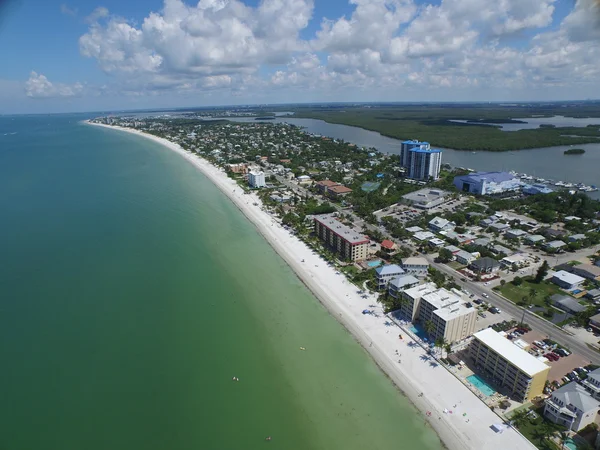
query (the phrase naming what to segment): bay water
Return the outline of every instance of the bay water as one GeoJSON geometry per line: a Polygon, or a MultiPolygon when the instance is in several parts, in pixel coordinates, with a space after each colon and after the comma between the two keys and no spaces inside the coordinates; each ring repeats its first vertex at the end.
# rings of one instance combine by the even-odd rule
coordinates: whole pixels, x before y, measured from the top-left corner
{"type": "Polygon", "coordinates": [[[350,335],[328,314],[239,211],[203,175],[173,152],[143,138],[81,124],[82,115],[0,117],[0,371],[0,448],[15,450],[109,450],[257,449],[269,446],[280,449],[380,449],[403,448],[438,449],[442,447],[435,433],[424,425],[423,418],[384,376],[350,335]]]}

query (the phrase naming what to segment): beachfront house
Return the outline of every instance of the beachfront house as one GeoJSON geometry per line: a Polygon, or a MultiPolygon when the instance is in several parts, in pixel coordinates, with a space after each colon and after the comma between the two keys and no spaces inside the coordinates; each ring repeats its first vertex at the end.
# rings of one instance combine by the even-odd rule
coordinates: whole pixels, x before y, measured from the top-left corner
{"type": "Polygon", "coordinates": [[[405,274],[405,270],[398,265],[394,264],[384,265],[379,267],[375,270],[376,274],[377,282],[378,289],[385,289],[391,280],[405,274]]]}
{"type": "Polygon", "coordinates": [[[391,296],[397,299],[403,290],[409,289],[419,284],[421,282],[417,278],[412,275],[405,274],[391,280],[388,285],[388,291],[391,296]]]}
{"type": "Polygon", "coordinates": [[[408,274],[414,275],[415,277],[422,278],[427,276],[429,271],[429,263],[425,258],[421,257],[410,257],[402,260],[402,267],[406,272],[408,274]]]}
{"type": "Polygon", "coordinates": [[[551,397],[546,400],[543,414],[545,418],[559,425],[565,426],[570,431],[579,431],[595,421],[600,404],[584,387],[576,382],[571,382],[561,387],[553,392],[551,397]]]}
{"type": "Polygon", "coordinates": [[[592,396],[595,400],[600,400],[600,367],[588,373],[586,379],[582,380],[582,384],[586,389],[592,396]]]}

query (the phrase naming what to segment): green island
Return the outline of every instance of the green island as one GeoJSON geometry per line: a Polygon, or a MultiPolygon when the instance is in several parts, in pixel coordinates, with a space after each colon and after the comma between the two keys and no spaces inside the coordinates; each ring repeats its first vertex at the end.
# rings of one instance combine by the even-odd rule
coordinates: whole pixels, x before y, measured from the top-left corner
{"type": "Polygon", "coordinates": [[[600,105],[596,103],[566,105],[559,104],[547,105],[542,104],[523,106],[481,105],[377,105],[371,106],[353,105],[299,106],[287,109],[294,111],[294,117],[319,119],[331,123],[354,126],[380,133],[385,136],[403,140],[418,137],[434,146],[459,150],[496,151],[511,151],[531,148],[548,147],[563,145],[577,145],[600,142],[600,128],[597,124],[584,127],[566,127],[550,126],[506,132],[501,130],[497,124],[512,123],[520,123],[515,118],[524,119],[532,117],[543,117],[547,118],[559,115],[579,118],[586,117],[600,117],[600,105]]]}
{"type": "Polygon", "coordinates": [[[580,148],[572,148],[574,149],[569,149],[564,151],[564,154],[567,155],[575,155],[584,154],[585,152],[585,150],[580,148]]]}

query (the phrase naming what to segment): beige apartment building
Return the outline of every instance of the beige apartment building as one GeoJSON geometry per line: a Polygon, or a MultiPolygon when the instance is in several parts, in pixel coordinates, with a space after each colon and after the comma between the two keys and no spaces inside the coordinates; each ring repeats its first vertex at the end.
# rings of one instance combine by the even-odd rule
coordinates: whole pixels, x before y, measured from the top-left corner
{"type": "Polygon", "coordinates": [[[368,255],[368,249],[369,239],[338,221],[336,217],[330,214],[314,216],[315,233],[328,247],[338,254],[343,259],[354,261],[366,259],[368,255]]]}
{"type": "Polygon", "coordinates": [[[431,339],[443,338],[448,343],[458,342],[472,335],[475,329],[477,310],[471,306],[459,296],[445,289],[438,289],[434,283],[428,283],[402,291],[400,295],[404,300],[400,311],[413,322],[418,322],[423,326],[430,321],[434,324],[434,328],[431,333],[431,339]]]}
{"type": "Polygon", "coordinates": [[[470,347],[470,355],[474,361],[476,370],[497,385],[507,389],[513,398],[520,402],[527,401],[543,394],[543,389],[549,373],[550,367],[513,343],[502,335],[490,328],[488,328],[474,334],[470,347]]]}

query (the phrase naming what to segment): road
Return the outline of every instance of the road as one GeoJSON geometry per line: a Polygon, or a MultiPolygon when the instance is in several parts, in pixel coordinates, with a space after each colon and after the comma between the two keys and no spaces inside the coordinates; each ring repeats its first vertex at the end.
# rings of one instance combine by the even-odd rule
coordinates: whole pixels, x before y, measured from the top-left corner
{"type": "MultiPolygon", "coordinates": [[[[452,277],[458,285],[479,297],[484,293],[489,296],[484,300],[511,315],[516,320],[520,321],[525,310],[525,321],[535,330],[546,335],[550,339],[557,341],[571,350],[583,356],[595,364],[600,364],[600,353],[593,350],[575,336],[571,335],[527,310],[498,295],[488,287],[480,283],[469,280],[465,282],[461,281],[462,275],[445,264],[436,263],[432,255],[424,255],[432,267],[452,277]]],[[[351,216],[356,226],[380,232],[387,238],[394,239],[385,229],[369,224],[349,210],[343,209],[338,205],[332,204],[337,210],[351,216]]],[[[597,246],[593,249],[581,250],[571,254],[562,254],[557,257],[546,257],[551,266],[572,260],[582,256],[590,254],[597,250],[600,246],[597,246]],[[550,259],[555,259],[554,264],[550,259]]],[[[321,201],[321,197],[312,193],[308,190],[277,175],[277,180],[299,195],[309,196],[321,201]]],[[[415,247],[411,243],[403,242],[403,244],[415,251],[415,247]]]]}
{"type": "Polygon", "coordinates": [[[431,265],[442,272],[454,278],[456,283],[481,299],[483,292],[489,296],[484,300],[511,315],[515,320],[520,321],[525,310],[525,317],[524,321],[530,325],[533,329],[544,334],[549,338],[558,342],[567,347],[573,352],[580,354],[595,364],[600,364],[600,353],[591,349],[583,342],[579,340],[576,336],[572,336],[527,310],[498,295],[493,291],[481,283],[469,281],[463,282],[460,274],[451,268],[444,264],[435,263],[432,257],[428,255],[427,258],[431,265]]]}

